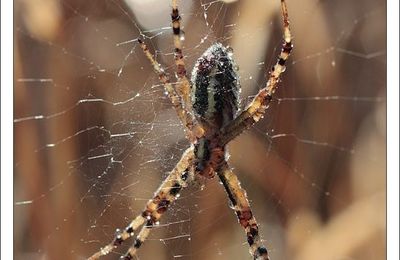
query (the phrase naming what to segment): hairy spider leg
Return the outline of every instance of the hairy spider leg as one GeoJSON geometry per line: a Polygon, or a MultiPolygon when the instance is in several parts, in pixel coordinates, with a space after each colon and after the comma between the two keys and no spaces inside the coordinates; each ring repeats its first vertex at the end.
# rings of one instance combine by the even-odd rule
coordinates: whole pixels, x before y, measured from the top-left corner
{"type": "Polygon", "coordinates": [[[184,61],[182,41],[183,33],[181,29],[181,18],[178,7],[177,0],[172,0],[172,11],[171,15],[173,35],[174,47],[174,57],[176,68],[176,72],[178,77],[178,81],[176,86],[176,90],[181,97],[183,101],[183,105],[187,110],[191,110],[190,89],[190,84],[186,74],[186,69],[184,61]]]}
{"type": "Polygon", "coordinates": [[[221,130],[221,145],[225,145],[230,141],[261,119],[272,98],[272,96],[276,90],[281,75],[285,70],[285,64],[293,48],[291,32],[289,26],[289,21],[287,8],[285,0],[281,0],[281,9],[284,29],[283,30],[283,46],[276,63],[271,69],[269,73],[269,77],[266,86],[260,90],[244,111],[243,111],[231,122],[221,130]]]}
{"type": "Polygon", "coordinates": [[[122,231],[118,228],[115,233],[114,238],[111,243],[110,243],[103,247],[98,251],[88,258],[88,260],[94,260],[98,259],[102,256],[108,255],[110,253],[116,248],[120,245],[126,240],[133,236],[135,230],[145,223],[146,219],[142,216],[144,215],[139,215],[122,231]]]}
{"type": "Polygon", "coordinates": [[[168,96],[171,101],[174,108],[179,118],[185,127],[185,128],[189,141],[193,142],[197,136],[202,136],[204,133],[204,129],[198,124],[197,124],[196,120],[191,112],[187,108],[183,106],[182,99],[179,95],[175,90],[169,78],[160,64],[157,62],[145,43],[141,39],[137,39],[143,51],[148,59],[151,63],[155,71],[158,75],[160,80],[163,84],[168,96]]]}
{"type": "Polygon", "coordinates": [[[192,169],[194,154],[194,148],[190,146],[183,154],[180,160],[168,176],[159,187],[152,198],[147,203],[142,213],[138,216],[122,231],[117,229],[115,236],[111,243],[102,248],[90,257],[87,259],[92,260],[97,259],[108,254],[120,245],[126,240],[134,235],[134,231],[142,225],[144,224],[144,226],[135,240],[133,244],[129,249],[125,256],[125,259],[131,259],[135,252],[142,244],[147,237],[152,226],[156,225],[162,215],[166,212],[168,208],[176,199],[180,191],[187,186],[189,182],[193,179],[193,173],[192,169]]]}
{"type": "Polygon", "coordinates": [[[244,229],[246,233],[248,243],[250,247],[249,252],[254,258],[258,260],[269,260],[268,252],[265,246],[263,245],[259,235],[259,230],[258,225],[254,216],[251,210],[250,204],[247,198],[246,191],[242,188],[239,180],[233,172],[226,161],[225,161],[217,172],[219,178],[223,185],[240,224],[244,229]]]}

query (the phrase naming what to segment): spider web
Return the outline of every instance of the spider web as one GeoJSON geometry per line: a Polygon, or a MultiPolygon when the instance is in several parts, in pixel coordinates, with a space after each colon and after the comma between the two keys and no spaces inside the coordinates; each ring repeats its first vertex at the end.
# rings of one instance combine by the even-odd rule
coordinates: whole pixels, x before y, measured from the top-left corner
{"type": "MultiPolygon", "coordinates": [[[[71,0],[65,1],[31,1],[15,1],[15,37],[14,130],[15,134],[14,255],[16,259],[84,259],[112,240],[116,228],[123,228],[138,214],[188,146],[182,127],[149,63],[135,41],[141,35],[175,82],[169,1],[106,0],[96,1],[71,0]]],[[[289,1],[288,5],[295,45],[294,51],[275,97],[263,120],[229,145],[230,162],[246,190],[261,228],[261,233],[273,259],[381,259],[385,257],[386,77],[386,2],[377,0],[355,1],[289,1]]],[[[281,44],[282,29],[279,12],[279,1],[184,1],[179,5],[183,20],[185,61],[189,72],[199,56],[213,43],[220,42],[233,48],[235,58],[240,67],[242,107],[265,85],[266,70],[275,63],[281,44]]],[[[139,251],[138,257],[142,259],[249,259],[248,248],[243,232],[227,202],[226,195],[217,180],[209,180],[184,190],[139,251]]],[[[104,259],[114,259],[125,251],[129,243],[104,259]]]]}

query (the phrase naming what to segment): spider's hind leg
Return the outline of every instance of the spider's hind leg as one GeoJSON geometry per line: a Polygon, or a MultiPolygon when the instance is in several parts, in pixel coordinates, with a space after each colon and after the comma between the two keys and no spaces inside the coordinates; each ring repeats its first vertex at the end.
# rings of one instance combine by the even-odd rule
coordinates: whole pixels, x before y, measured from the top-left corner
{"type": "Polygon", "coordinates": [[[247,198],[246,192],[241,186],[240,182],[229,166],[227,162],[225,162],[218,171],[217,173],[226,191],[231,204],[233,209],[234,209],[240,225],[244,228],[247,237],[247,241],[250,247],[249,251],[253,258],[259,260],[269,260],[268,252],[266,248],[262,243],[259,233],[259,228],[251,209],[250,204],[247,198]]]}

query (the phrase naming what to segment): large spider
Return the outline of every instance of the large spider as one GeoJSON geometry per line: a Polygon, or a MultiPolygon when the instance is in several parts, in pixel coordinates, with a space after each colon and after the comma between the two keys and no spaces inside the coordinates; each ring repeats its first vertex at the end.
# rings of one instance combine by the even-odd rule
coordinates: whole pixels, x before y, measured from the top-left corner
{"type": "Polygon", "coordinates": [[[155,193],[153,198],[148,201],[142,213],[131,221],[129,225],[123,230],[118,229],[112,242],[94,254],[88,259],[96,259],[109,253],[133,235],[139,227],[143,226],[131,246],[122,259],[132,259],[149,234],[152,227],[157,224],[170,205],[175,201],[179,192],[191,182],[195,177],[200,176],[211,178],[218,176],[223,185],[240,224],[245,230],[251,254],[254,259],[269,259],[268,251],[261,241],[256,220],[252,213],[245,191],[241,186],[237,177],[232,171],[225,157],[227,144],[246,129],[258,122],[265,112],[285,68],[285,63],[292,49],[292,41],[289,25],[288,14],[285,0],[281,0],[281,9],[284,27],[283,40],[283,46],[277,62],[270,71],[266,86],[262,89],[258,93],[243,111],[238,112],[240,85],[235,63],[231,51],[226,48],[219,43],[213,45],[197,60],[192,73],[191,83],[187,77],[182,49],[180,23],[181,18],[178,9],[177,0],[172,0],[172,27],[173,31],[175,62],[178,81],[174,87],[168,76],[141,39],[137,40],[149,60],[163,85],[172,104],[185,128],[187,138],[192,145],[183,154],[180,160],[162,183],[155,193]]]}

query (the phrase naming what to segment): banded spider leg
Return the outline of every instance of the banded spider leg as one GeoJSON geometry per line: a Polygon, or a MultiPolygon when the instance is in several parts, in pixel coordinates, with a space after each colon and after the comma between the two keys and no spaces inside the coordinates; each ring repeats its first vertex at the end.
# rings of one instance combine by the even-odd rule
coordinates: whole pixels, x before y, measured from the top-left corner
{"type": "Polygon", "coordinates": [[[114,238],[111,242],[87,259],[92,260],[97,259],[110,253],[118,246],[122,244],[126,240],[134,235],[134,231],[138,229],[140,226],[145,225],[144,226],[125,256],[125,259],[131,259],[144,240],[148,235],[151,227],[157,223],[161,217],[166,211],[170,204],[175,201],[177,195],[183,188],[187,187],[188,183],[193,177],[193,172],[192,168],[194,155],[192,147],[185,151],[181,159],[163,182],[155,193],[152,199],[150,199],[142,213],[138,216],[123,230],[117,230],[114,238]]]}
{"type": "Polygon", "coordinates": [[[287,8],[285,0],[281,0],[281,9],[283,20],[284,31],[283,38],[283,46],[276,63],[270,70],[268,79],[265,87],[261,89],[251,102],[247,105],[246,109],[239,114],[236,118],[221,130],[221,145],[225,145],[237,136],[260,120],[269,104],[272,99],[272,96],[275,92],[281,75],[285,70],[285,64],[293,48],[291,32],[289,26],[289,20],[287,8]]]}

